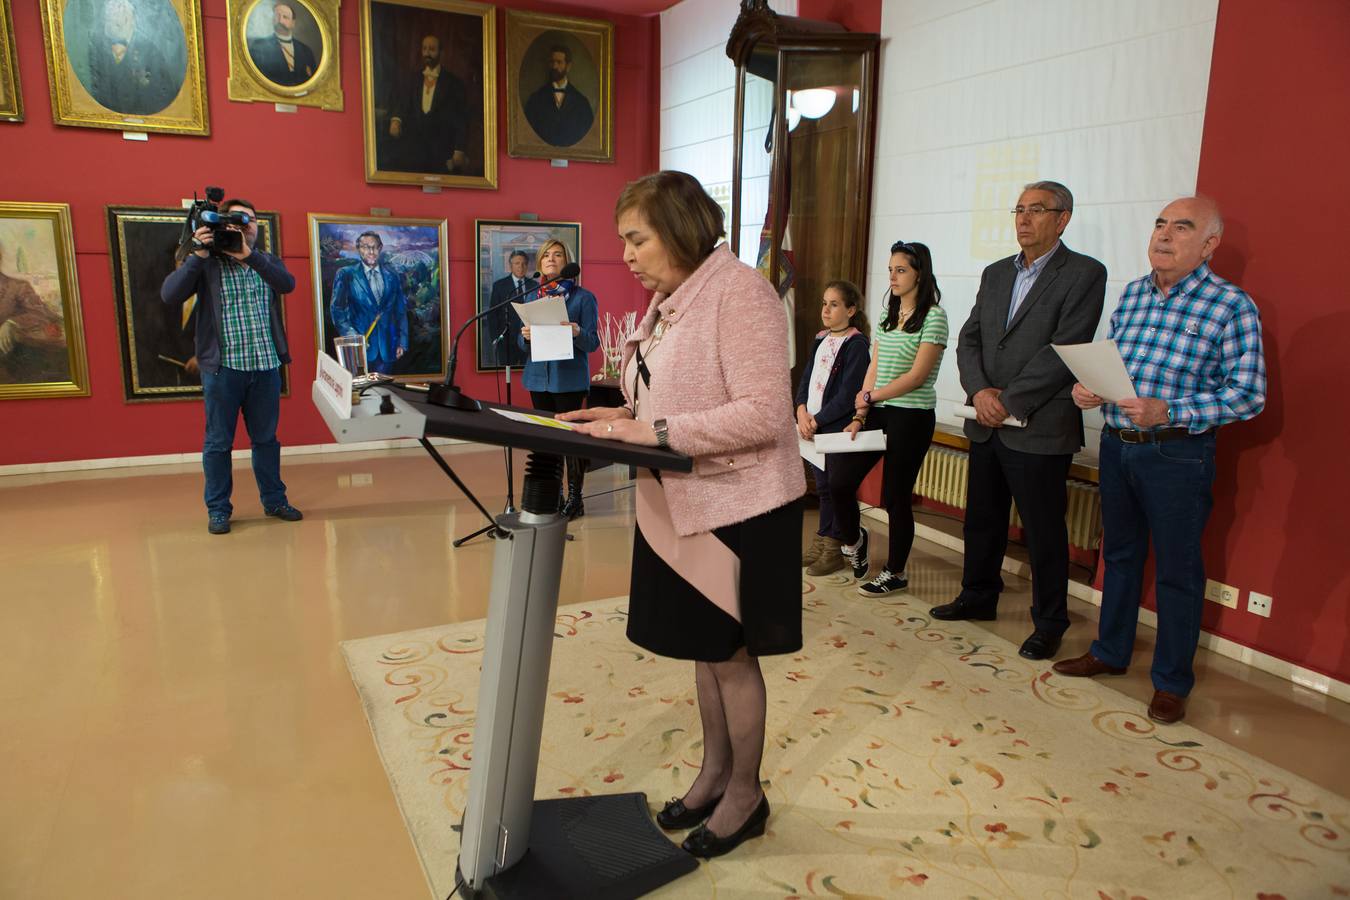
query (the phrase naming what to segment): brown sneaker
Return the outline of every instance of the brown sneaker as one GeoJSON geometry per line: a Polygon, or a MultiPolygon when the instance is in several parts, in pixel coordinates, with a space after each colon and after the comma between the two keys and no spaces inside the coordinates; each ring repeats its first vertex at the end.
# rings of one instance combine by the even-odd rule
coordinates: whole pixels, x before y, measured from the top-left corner
{"type": "Polygon", "coordinates": [[[1059,674],[1074,677],[1091,677],[1104,674],[1111,675],[1122,675],[1126,674],[1126,669],[1108,665],[1088,652],[1079,657],[1064,660],[1054,663],[1053,670],[1059,674]]]}
{"type": "Polygon", "coordinates": [[[813,537],[811,544],[803,553],[801,563],[803,567],[808,567],[815,563],[820,557],[823,551],[825,538],[818,534],[813,537]]]}
{"type": "Polygon", "coordinates": [[[823,544],[823,549],[819,558],[807,568],[807,575],[818,576],[828,575],[846,568],[848,564],[840,550],[841,545],[838,540],[826,537],[822,538],[823,544]]]}
{"type": "Polygon", "coordinates": [[[1150,719],[1165,724],[1175,723],[1184,718],[1186,698],[1166,691],[1156,690],[1148,709],[1148,715],[1150,719]]]}

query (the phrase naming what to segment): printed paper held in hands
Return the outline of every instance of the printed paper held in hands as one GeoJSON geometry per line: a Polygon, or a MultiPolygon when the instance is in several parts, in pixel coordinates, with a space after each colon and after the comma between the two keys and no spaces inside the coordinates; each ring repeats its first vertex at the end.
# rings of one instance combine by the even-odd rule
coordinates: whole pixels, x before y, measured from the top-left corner
{"type": "Polygon", "coordinates": [[[1099,397],[1113,403],[1128,399],[1136,399],[1137,395],[1115,342],[1111,340],[1071,345],[1051,345],[1079,382],[1099,397]]]}
{"type": "Polygon", "coordinates": [[[847,452],[881,451],[886,449],[886,438],[883,430],[859,431],[852,441],[849,434],[845,432],[816,435],[815,444],[817,452],[825,454],[847,452]]]}

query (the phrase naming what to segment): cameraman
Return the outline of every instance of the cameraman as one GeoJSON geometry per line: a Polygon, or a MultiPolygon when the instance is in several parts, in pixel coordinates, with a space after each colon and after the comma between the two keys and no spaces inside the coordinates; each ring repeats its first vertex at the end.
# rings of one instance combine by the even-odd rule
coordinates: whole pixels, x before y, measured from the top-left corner
{"type": "Polygon", "coordinates": [[[243,213],[247,221],[220,226],[243,235],[239,251],[213,251],[214,237],[212,226],[198,227],[188,242],[192,249],[183,265],[166,277],[160,293],[164,303],[179,307],[195,293],[198,297],[195,345],[205,401],[205,437],[202,451],[209,533],[222,535],[230,531],[232,479],[231,454],[238,418],[242,412],[252,448],[252,464],[265,514],[288,521],[300,521],[302,513],[288,503],[285,486],[280,477],[280,444],[276,437],[281,385],[280,365],[291,362],[281,318],[281,296],[293,290],[296,282],[279,258],[255,248],[258,231],[255,205],[244,199],[229,199],[220,206],[221,215],[243,213]]]}

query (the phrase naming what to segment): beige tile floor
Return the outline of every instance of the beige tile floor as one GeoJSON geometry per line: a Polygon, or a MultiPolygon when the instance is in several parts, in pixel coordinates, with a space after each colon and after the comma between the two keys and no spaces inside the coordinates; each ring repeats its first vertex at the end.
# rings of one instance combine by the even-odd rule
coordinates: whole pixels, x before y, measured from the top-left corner
{"type": "MultiPolygon", "coordinates": [[[[0,630],[11,644],[0,656],[0,899],[133,898],[426,897],[424,882],[337,647],[339,641],[483,616],[493,544],[482,539],[453,551],[449,539],[480,527],[480,517],[418,449],[285,458],[291,500],[307,513],[296,525],[261,517],[248,466],[236,467],[236,526],[230,536],[207,535],[196,465],[0,477],[0,630]]],[[[1339,793],[1350,795],[1342,748],[1350,745],[1350,707],[1202,651],[1189,723],[1339,793]]],[[[620,490],[591,500],[566,553],[561,604],[626,594],[632,515],[625,473],[612,467],[592,474],[587,491],[620,490]]],[[[920,542],[910,567],[915,593],[934,604],[953,597],[961,576],[957,554],[920,542]]],[[[501,507],[501,453],[462,446],[451,451],[451,462],[490,509],[501,507]]],[[[1017,642],[1028,633],[1028,584],[1011,577],[1002,617],[991,630],[1017,642]]],[[[1064,653],[1080,653],[1091,637],[1094,608],[1079,603],[1064,653]]],[[[1144,701],[1150,693],[1145,662],[1110,685],[1144,701]]],[[[1139,659],[1147,660],[1152,633],[1142,628],[1139,659]]]]}

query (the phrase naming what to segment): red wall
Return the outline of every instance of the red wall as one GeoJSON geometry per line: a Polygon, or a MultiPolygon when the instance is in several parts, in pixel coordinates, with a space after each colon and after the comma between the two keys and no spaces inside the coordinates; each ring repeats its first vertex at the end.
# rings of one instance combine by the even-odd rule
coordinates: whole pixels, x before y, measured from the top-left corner
{"type": "Polygon", "coordinates": [[[1282,5],[1278,16],[1264,0],[1223,0],[1219,7],[1197,189],[1217,199],[1224,212],[1227,229],[1212,266],[1250,293],[1261,311],[1269,378],[1267,409],[1253,421],[1227,427],[1220,436],[1214,512],[1205,539],[1209,576],[1243,590],[1237,611],[1206,603],[1204,628],[1272,655],[1350,682],[1350,566],[1346,562],[1346,522],[1350,520],[1350,470],[1343,461],[1350,433],[1341,392],[1347,373],[1345,344],[1350,328],[1343,249],[1350,184],[1345,154],[1350,138],[1350,8],[1343,0],[1312,0],[1282,5]],[[1246,591],[1271,594],[1273,615],[1268,620],[1246,612],[1246,591]]]}
{"type": "MultiPolygon", "coordinates": [[[[147,143],[126,142],[117,131],[54,126],[51,119],[39,4],[25,1],[12,4],[27,122],[0,125],[0,200],[63,202],[71,204],[92,395],[87,398],[4,401],[0,465],[199,450],[203,419],[199,402],[125,404],[123,396],[104,206],[110,204],[174,206],[209,182],[281,213],[282,250],[298,286],[285,302],[292,353],[291,396],[283,400],[280,433],[284,445],[332,442],[309,397],[315,367],[314,300],[309,269],[307,212],[368,214],[371,207],[389,207],[395,216],[448,218],[450,325],[456,329],[475,308],[474,218],[515,218],[524,211],[544,218],[582,222],[583,283],[599,297],[601,312],[645,308],[646,296],[621,263],[612,217],[613,203],[625,183],[656,168],[660,70],[658,18],[615,15],[549,4],[547,11],[606,19],[615,23],[615,163],[553,168],[548,160],[519,160],[506,157],[504,50],[505,15],[497,13],[499,190],[461,190],[426,195],[415,187],[365,184],[357,1],[342,4],[341,47],[345,111],[338,113],[301,107],[297,114],[278,114],[270,104],[230,102],[227,98],[228,48],[225,0],[202,0],[211,134],[208,138],[152,135],[147,143]]],[[[496,397],[498,378],[473,372],[473,335],[465,333],[459,383],[475,396],[496,397]]],[[[504,0],[498,7],[536,8],[531,4],[504,0]]]]}

